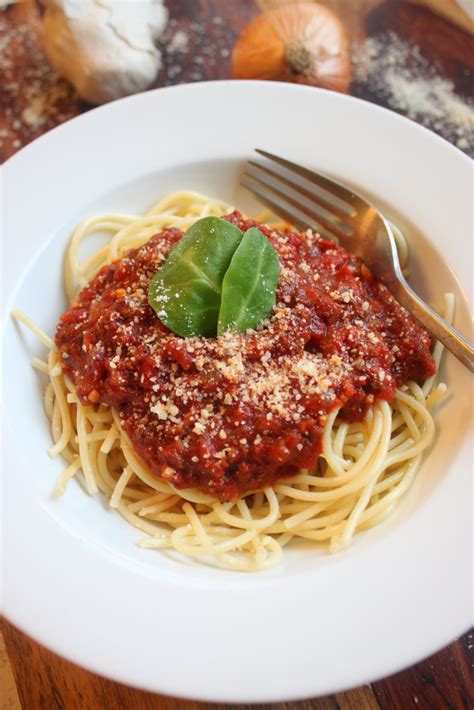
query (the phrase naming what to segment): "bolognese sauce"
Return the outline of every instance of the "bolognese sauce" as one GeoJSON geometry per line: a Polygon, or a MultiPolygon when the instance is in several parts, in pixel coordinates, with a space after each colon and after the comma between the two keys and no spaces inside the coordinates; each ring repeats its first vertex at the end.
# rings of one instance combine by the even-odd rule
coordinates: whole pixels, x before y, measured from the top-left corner
{"type": "Polygon", "coordinates": [[[277,251],[281,267],[275,308],[258,329],[239,334],[227,333],[217,338],[179,337],[165,327],[147,301],[149,282],[183,232],[175,228],[164,229],[140,248],[129,251],[123,258],[103,267],[61,318],[55,335],[65,374],[71,378],[83,405],[104,403],[115,407],[136,452],[145,460],[153,474],[170,482],[179,489],[195,487],[223,501],[266,487],[282,477],[315,467],[328,417],[336,408],[347,421],[360,421],[376,399],[394,400],[396,387],[411,379],[422,381],[434,373],[435,366],[429,350],[432,341],[358,258],[312,232],[281,231],[245,218],[236,211],[225,218],[244,231],[256,225],[277,251]]]}

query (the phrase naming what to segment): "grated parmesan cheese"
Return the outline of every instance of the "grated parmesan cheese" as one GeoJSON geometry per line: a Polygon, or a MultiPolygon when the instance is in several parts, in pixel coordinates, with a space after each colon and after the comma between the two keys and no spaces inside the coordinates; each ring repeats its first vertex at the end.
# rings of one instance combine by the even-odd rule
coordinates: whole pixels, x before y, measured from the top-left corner
{"type": "Polygon", "coordinates": [[[458,94],[452,81],[442,76],[441,67],[431,63],[424,57],[419,46],[404,42],[394,32],[389,31],[377,35],[354,47],[353,54],[355,93],[367,98],[367,92],[377,101],[405,114],[410,118],[437,132],[469,154],[474,155],[474,103],[471,98],[464,98],[458,94]]]}

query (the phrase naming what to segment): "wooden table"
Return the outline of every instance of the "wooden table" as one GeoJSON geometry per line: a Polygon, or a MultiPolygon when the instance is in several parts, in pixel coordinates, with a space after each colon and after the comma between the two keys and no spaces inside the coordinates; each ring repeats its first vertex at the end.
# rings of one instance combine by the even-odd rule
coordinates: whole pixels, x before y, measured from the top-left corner
{"type": "MultiPolygon", "coordinates": [[[[77,98],[71,88],[50,69],[42,51],[37,32],[40,21],[38,5],[32,0],[27,0],[0,12],[0,158],[4,160],[30,141],[56,125],[90,108],[77,98]]],[[[3,635],[22,706],[25,710],[43,709],[126,708],[167,708],[200,709],[211,705],[176,700],[128,688],[85,671],[56,656],[4,621],[3,635]]],[[[230,78],[230,51],[240,30],[259,10],[258,4],[267,5],[273,0],[168,0],[171,20],[164,37],[164,66],[155,85],[159,86],[188,81],[230,78]],[[172,40],[182,30],[181,41],[173,48],[172,40]]],[[[412,707],[433,709],[444,708],[468,709],[474,705],[473,664],[473,633],[468,633],[434,656],[394,676],[348,692],[304,702],[270,706],[297,710],[338,708],[342,710],[382,708],[404,710],[412,707]]],[[[474,47],[472,37],[424,8],[395,0],[326,0],[344,18],[354,41],[360,43],[368,36],[374,37],[385,32],[395,33],[403,42],[419,45],[423,56],[431,63],[436,62],[439,75],[452,81],[458,95],[473,99],[474,47]]],[[[351,94],[394,107],[378,84],[354,80],[351,87],[351,94]]],[[[442,125],[436,129],[449,140],[456,142],[468,153],[474,153],[474,136],[460,140],[442,125]]],[[[15,707],[14,697],[0,699],[0,708],[15,707]]],[[[0,672],[6,662],[0,654],[0,672]]]]}

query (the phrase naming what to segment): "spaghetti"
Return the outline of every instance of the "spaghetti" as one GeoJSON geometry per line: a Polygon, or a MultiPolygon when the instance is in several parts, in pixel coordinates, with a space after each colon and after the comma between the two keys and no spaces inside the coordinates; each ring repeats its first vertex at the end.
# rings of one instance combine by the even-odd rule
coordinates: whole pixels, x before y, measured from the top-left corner
{"type": "MultiPolygon", "coordinates": [[[[53,442],[49,455],[63,457],[68,465],[56,484],[55,494],[63,495],[70,478],[80,479],[89,494],[101,493],[109,499],[109,505],[147,536],[138,544],[146,548],[168,549],[228,568],[243,570],[265,569],[277,563],[285,545],[295,538],[327,543],[333,552],[349,545],[355,533],[373,527],[390,514],[413,481],[425,451],[434,438],[434,424],[430,411],[447,389],[443,384],[436,385],[434,375],[421,386],[411,380],[399,388],[392,403],[377,399],[361,422],[344,421],[336,407],[328,416],[322,440],[322,453],[314,470],[305,470],[236,500],[222,502],[200,490],[189,488],[179,490],[169,482],[152,475],[145,461],[138,455],[124,429],[116,409],[102,403],[82,404],[70,379],[64,375],[60,355],[54,342],[23,314],[16,310],[13,315],[32,330],[49,350],[47,361],[33,359],[33,366],[49,378],[44,397],[45,410],[50,420],[53,442]]],[[[102,266],[122,257],[129,249],[139,247],[164,228],[175,227],[185,231],[196,219],[209,215],[222,216],[230,211],[226,204],[184,191],[165,198],[143,217],[110,214],[86,220],[75,231],[66,256],[65,287],[69,301],[73,301],[79,290],[86,286],[102,266]],[[81,262],[79,253],[83,241],[99,232],[110,235],[109,243],[81,262]]],[[[453,320],[454,298],[447,295],[445,319],[453,320]]],[[[432,353],[438,369],[443,347],[437,343],[432,353]]]]}

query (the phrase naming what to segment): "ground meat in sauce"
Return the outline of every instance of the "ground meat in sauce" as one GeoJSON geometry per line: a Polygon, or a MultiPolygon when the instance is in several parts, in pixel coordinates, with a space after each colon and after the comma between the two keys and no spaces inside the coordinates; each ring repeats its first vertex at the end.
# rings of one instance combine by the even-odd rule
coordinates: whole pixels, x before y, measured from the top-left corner
{"type": "Polygon", "coordinates": [[[321,439],[329,412],[342,405],[342,415],[349,420],[360,420],[375,399],[393,400],[396,386],[411,378],[421,382],[434,372],[435,366],[429,351],[430,339],[363,264],[343,249],[311,233],[281,232],[245,219],[237,211],[225,218],[244,230],[257,225],[278,251],[281,267],[276,306],[268,320],[255,331],[218,338],[180,338],[163,326],[146,299],[150,280],[182,232],[168,228],[122,259],[102,268],[60,320],[56,335],[65,373],[72,379],[82,403],[106,403],[115,407],[136,451],[145,459],[154,475],[166,477],[178,488],[196,487],[222,500],[231,500],[248,491],[260,489],[303,468],[313,468],[321,451],[321,439]]]}

